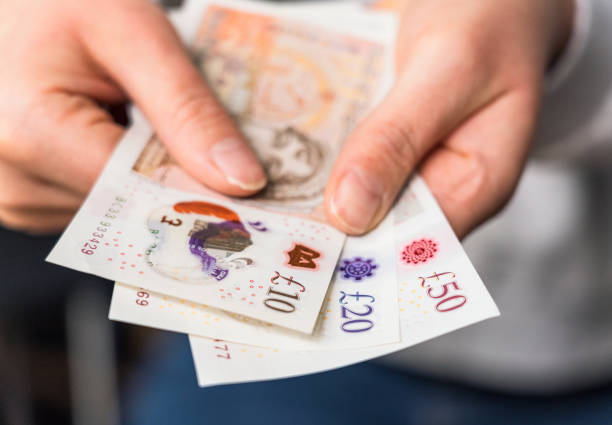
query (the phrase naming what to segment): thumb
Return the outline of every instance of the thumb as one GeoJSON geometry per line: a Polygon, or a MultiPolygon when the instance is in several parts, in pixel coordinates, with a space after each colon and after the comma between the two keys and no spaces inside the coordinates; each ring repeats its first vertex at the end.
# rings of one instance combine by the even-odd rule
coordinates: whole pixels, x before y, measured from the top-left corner
{"type": "Polygon", "coordinates": [[[361,234],[376,226],[385,215],[409,175],[425,155],[457,125],[485,102],[485,97],[473,90],[477,79],[466,79],[464,84],[456,84],[453,66],[430,66],[429,61],[424,61],[403,74],[381,105],[355,129],[346,142],[332,172],[325,194],[325,205],[328,217],[339,229],[351,234],[361,234]]]}
{"type": "Polygon", "coordinates": [[[410,126],[395,119],[397,111],[387,100],[355,129],[345,143],[332,172],[325,194],[325,205],[328,217],[335,226],[350,234],[361,234],[372,228],[383,218],[406,179],[423,154],[425,144],[417,145],[410,126]]]}
{"type": "Polygon", "coordinates": [[[89,34],[86,41],[92,54],[140,107],[150,121],[161,140],[165,143],[171,155],[193,176],[214,189],[232,195],[242,196],[251,194],[263,188],[266,183],[266,176],[253,151],[223,108],[218,102],[191,61],[175,30],[160,9],[148,1],[126,1],[122,2],[97,2],[100,8],[100,15],[113,18],[81,23],[89,34]]]}

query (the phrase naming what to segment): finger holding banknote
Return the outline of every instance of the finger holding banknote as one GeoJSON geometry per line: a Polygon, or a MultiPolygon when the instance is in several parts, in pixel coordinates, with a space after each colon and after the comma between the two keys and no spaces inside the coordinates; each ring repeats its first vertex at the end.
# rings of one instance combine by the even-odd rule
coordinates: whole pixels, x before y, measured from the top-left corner
{"type": "Polygon", "coordinates": [[[407,1],[397,45],[398,76],[395,85],[380,106],[360,124],[345,143],[326,190],[326,208],[330,219],[340,228],[351,234],[363,233],[376,225],[386,213],[409,174],[419,168],[456,232],[461,236],[498,210],[511,195],[523,167],[537,113],[541,84],[546,69],[563,47],[569,35],[574,1],[532,1],[502,2],[474,0],[449,7],[446,1],[407,1]]]}
{"type": "Polygon", "coordinates": [[[161,10],[147,0],[81,2],[76,0],[23,2],[10,0],[0,4],[0,47],[4,58],[0,76],[0,173],[4,182],[11,182],[0,187],[0,223],[12,228],[38,233],[58,232],[66,224],[84,196],[88,192],[124,131],[107,111],[109,105],[121,104],[131,99],[140,106],[171,153],[189,173],[212,188],[233,195],[248,195],[262,188],[266,182],[266,177],[253,152],[208,88],[191,62],[177,35],[161,10]]]}

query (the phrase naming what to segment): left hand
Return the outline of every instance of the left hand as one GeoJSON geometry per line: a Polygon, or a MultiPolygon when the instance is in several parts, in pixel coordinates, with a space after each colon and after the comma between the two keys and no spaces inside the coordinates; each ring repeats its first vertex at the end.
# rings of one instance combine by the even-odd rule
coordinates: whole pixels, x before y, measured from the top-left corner
{"type": "Polygon", "coordinates": [[[328,217],[339,228],[350,234],[360,234],[375,227],[387,212],[409,175],[418,167],[455,231],[460,237],[500,209],[513,192],[524,164],[537,114],[543,77],[551,61],[559,54],[569,37],[575,0],[467,0],[450,2],[446,0],[406,0],[396,51],[398,72],[396,83],[382,104],[356,128],[345,144],[327,186],[325,204],[328,217]]]}

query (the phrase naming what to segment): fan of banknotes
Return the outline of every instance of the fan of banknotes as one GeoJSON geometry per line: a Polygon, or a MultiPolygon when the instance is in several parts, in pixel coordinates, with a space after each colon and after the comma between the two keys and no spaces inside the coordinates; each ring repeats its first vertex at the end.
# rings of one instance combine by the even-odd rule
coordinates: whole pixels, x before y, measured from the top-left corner
{"type": "Polygon", "coordinates": [[[252,144],[267,171],[270,184],[252,199],[231,199],[208,189],[179,168],[138,109],[132,110],[132,123],[83,206],[50,254],[48,261],[115,281],[110,319],[189,334],[199,385],[204,386],[281,378],[328,370],[385,355],[498,314],[498,310],[424,182],[416,175],[411,178],[388,217],[373,231],[364,237],[347,237],[327,223],[322,206],[323,191],[332,165],[348,132],[381,100],[393,79],[393,42],[397,25],[394,16],[347,4],[267,4],[230,1],[211,2],[191,1],[170,17],[192,51],[198,68],[252,144]]]}

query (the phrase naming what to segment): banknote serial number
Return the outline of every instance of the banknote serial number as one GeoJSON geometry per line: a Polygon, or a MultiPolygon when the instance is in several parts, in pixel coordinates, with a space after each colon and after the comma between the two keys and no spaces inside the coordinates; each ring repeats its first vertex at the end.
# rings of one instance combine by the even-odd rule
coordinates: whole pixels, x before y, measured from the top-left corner
{"type": "Polygon", "coordinates": [[[95,230],[90,233],[90,239],[84,242],[81,248],[81,253],[91,256],[95,254],[100,245],[103,241],[114,220],[117,218],[117,214],[122,210],[128,200],[121,197],[115,197],[108,209],[104,213],[102,221],[99,222],[95,230]]]}
{"type": "Polygon", "coordinates": [[[433,273],[431,276],[419,278],[421,287],[425,289],[428,297],[437,302],[435,307],[436,311],[443,313],[450,312],[460,308],[466,304],[467,298],[464,294],[460,293],[462,290],[455,279],[456,275],[452,272],[444,272],[442,273],[433,273]]]}

